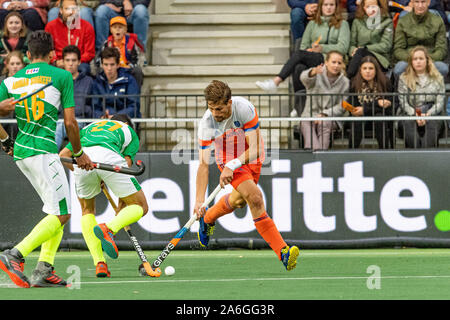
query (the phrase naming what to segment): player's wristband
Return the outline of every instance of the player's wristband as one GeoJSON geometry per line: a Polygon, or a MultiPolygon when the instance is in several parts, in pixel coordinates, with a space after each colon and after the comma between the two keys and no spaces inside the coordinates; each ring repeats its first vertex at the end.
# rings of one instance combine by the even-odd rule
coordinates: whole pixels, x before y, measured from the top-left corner
{"type": "Polygon", "coordinates": [[[0,139],[0,143],[1,141],[2,143],[6,141],[11,137],[7,136],[6,138],[2,140],[3,139],[0,139]]]}
{"type": "Polygon", "coordinates": [[[82,148],[81,148],[79,152],[75,154],[74,152],[73,156],[76,158],[77,158],[81,156],[84,152],[82,148]]]}
{"type": "Polygon", "coordinates": [[[237,158],[234,159],[230,161],[225,164],[225,167],[227,167],[233,171],[234,171],[242,166],[242,162],[237,158]]]}

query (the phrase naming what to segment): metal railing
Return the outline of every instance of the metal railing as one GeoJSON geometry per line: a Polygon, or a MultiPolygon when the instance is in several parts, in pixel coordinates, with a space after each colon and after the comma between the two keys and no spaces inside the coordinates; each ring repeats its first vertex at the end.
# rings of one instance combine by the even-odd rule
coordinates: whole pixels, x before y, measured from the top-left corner
{"type": "MultiPolygon", "coordinates": [[[[405,116],[401,114],[402,105],[406,100],[412,105],[425,101],[443,100],[443,109],[447,108],[448,94],[414,94],[402,95],[398,93],[377,94],[376,97],[392,100],[392,116],[384,111],[380,114],[376,114],[375,101],[373,105],[374,116],[355,117],[343,114],[340,105],[342,99],[351,102],[356,106],[360,95],[347,93],[339,94],[309,94],[299,92],[295,94],[235,94],[245,97],[256,107],[261,122],[260,126],[266,149],[306,149],[317,150],[322,149],[335,150],[363,148],[368,149],[390,148],[394,149],[415,148],[450,148],[449,129],[450,117],[445,115],[425,116],[405,116]],[[324,123],[332,123],[328,147],[313,148],[313,129],[319,137],[323,137],[327,128],[324,123]],[[325,117],[319,117],[316,112],[310,111],[316,105],[325,105],[329,103],[338,106],[325,117]],[[413,124],[422,119],[427,120],[427,124],[436,123],[438,129],[428,130],[419,129],[417,135],[411,135],[411,130],[417,127],[413,124]],[[307,124],[321,121],[322,125],[309,125],[307,124]],[[309,132],[309,136],[305,130],[305,126],[309,132]],[[294,109],[298,115],[293,115],[294,109]],[[421,142],[426,141],[426,146],[421,142]]],[[[207,105],[203,95],[142,95],[105,96],[93,95],[83,97],[90,106],[89,118],[77,116],[78,122],[88,123],[98,119],[91,115],[104,114],[107,108],[116,111],[128,108],[133,104],[138,107],[133,108],[130,112],[141,140],[141,151],[197,150],[197,124],[207,109],[207,105]]],[[[15,123],[15,119],[1,118],[0,123],[5,124],[15,123]]]]}

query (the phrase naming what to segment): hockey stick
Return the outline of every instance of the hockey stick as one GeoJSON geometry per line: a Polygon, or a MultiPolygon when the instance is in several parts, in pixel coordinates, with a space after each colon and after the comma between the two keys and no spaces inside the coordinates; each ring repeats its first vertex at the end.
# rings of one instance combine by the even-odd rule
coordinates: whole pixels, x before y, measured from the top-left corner
{"type": "MultiPolygon", "coordinates": [[[[161,270],[158,268],[153,269],[148,261],[146,256],[141,247],[137,239],[131,232],[130,226],[125,226],[124,229],[133,245],[135,250],[137,253],[147,274],[152,277],[161,277],[161,270]]],[[[120,211],[114,201],[111,197],[105,185],[103,185],[102,188],[103,192],[116,213],[116,216],[120,211]]]]}
{"type": "MultiPolygon", "coordinates": [[[[138,169],[135,169],[127,167],[122,167],[117,165],[113,165],[102,163],[94,162],[94,166],[96,169],[115,172],[120,173],[138,176],[144,173],[145,169],[145,165],[144,165],[143,161],[137,159],[136,164],[138,167],[138,169]]],[[[62,157],[59,159],[63,162],[74,164],[78,164],[74,158],[66,158],[62,157]]]]}
{"type": "Polygon", "coordinates": [[[18,103],[29,98],[50,86],[54,84],[53,83],[51,80],[50,82],[41,87],[35,91],[31,93],[17,99],[11,102],[11,105],[17,104],[18,103]]]}
{"type": "MultiPolygon", "coordinates": [[[[153,263],[151,268],[158,268],[176,246],[183,237],[185,233],[189,230],[193,223],[197,220],[197,216],[194,214],[190,219],[179,231],[166,246],[153,263]]],[[[221,189],[220,183],[203,203],[201,208],[208,206],[210,202],[214,199],[221,189]]]]}

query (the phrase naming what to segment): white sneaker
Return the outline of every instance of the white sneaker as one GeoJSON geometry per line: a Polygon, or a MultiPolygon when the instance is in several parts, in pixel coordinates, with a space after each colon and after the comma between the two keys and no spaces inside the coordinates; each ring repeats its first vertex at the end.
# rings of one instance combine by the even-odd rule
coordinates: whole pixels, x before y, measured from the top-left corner
{"type": "Polygon", "coordinates": [[[265,91],[269,92],[274,93],[277,91],[277,87],[273,80],[272,79],[268,79],[268,80],[261,81],[257,81],[256,84],[258,87],[265,91]]]}

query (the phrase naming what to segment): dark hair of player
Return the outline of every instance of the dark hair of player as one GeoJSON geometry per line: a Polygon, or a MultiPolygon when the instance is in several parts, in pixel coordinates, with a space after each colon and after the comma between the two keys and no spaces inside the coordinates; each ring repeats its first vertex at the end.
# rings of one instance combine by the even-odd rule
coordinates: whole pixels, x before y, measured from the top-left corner
{"type": "Polygon", "coordinates": [[[31,33],[28,42],[28,50],[31,56],[31,59],[41,59],[47,57],[54,48],[53,45],[53,40],[51,34],[46,32],[42,30],[38,30],[31,33]]]}
{"type": "Polygon", "coordinates": [[[124,114],[114,114],[111,118],[111,120],[115,120],[120,121],[126,123],[132,128],[134,127],[131,119],[128,115],[124,114]]]}

